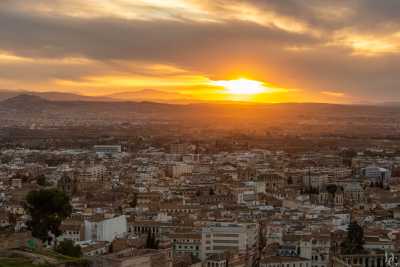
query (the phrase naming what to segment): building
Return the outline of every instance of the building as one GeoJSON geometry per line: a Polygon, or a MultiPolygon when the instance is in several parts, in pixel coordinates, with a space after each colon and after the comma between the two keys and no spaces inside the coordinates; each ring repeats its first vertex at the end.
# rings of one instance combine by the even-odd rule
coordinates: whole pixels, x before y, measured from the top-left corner
{"type": "Polygon", "coordinates": [[[187,147],[189,147],[185,144],[181,143],[175,143],[170,145],[170,153],[173,154],[183,154],[187,152],[187,147]]]}
{"type": "MultiPolygon", "coordinates": [[[[388,262],[392,256],[395,259],[400,259],[400,253],[382,253],[384,252],[378,253],[372,252],[370,253],[363,254],[347,255],[338,255],[337,257],[333,257],[332,262],[332,266],[335,267],[374,267],[372,266],[378,267],[389,266],[388,262]]],[[[396,266],[394,262],[392,266],[396,266]]]]}
{"type": "Polygon", "coordinates": [[[338,186],[334,184],[329,184],[331,185],[326,185],[322,187],[318,195],[318,204],[323,205],[327,207],[342,208],[344,204],[344,191],[342,186],[338,186]]]}
{"type": "Polygon", "coordinates": [[[173,242],[173,247],[174,255],[182,255],[189,254],[193,256],[198,258],[200,257],[201,239],[201,234],[193,233],[174,233],[169,235],[169,237],[173,242]]]}
{"type": "Polygon", "coordinates": [[[80,180],[84,182],[91,182],[104,181],[108,174],[107,168],[103,165],[99,164],[101,165],[94,165],[87,168],[83,171],[80,174],[80,180]]]}
{"type": "Polygon", "coordinates": [[[207,258],[207,259],[205,262],[205,266],[208,267],[228,267],[228,261],[225,255],[223,254],[214,254],[207,258]]]}
{"type": "Polygon", "coordinates": [[[109,251],[109,243],[104,241],[100,241],[94,242],[90,241],[88,242],[83,242],[79,243],[82,249],[82,254],[85,256],[95,256],[107,254],[109,251]]]}
{"type": "Polygon", "coordinates": [[[319,190],[320,189],[329,182],[329,178],[327,174],[313,173],[307,173],[303,178],[303,184],[305,188],[310,189],[315,189],[319,190]]]}
{"type": "Polygon", "coordinates": [[[321,233],[318,233],[313,235],[312,240],[312,259],[311,257],[312,266],[317,267],[328,267],[330,262],[330,254],[331,248],[330,235],[325,235],[321,233]]]}
{"type": "Polygon", "coordinates": [[[360,205],[364,204],[366,201],[365,191],[359,182],[355,180],[353,180],[349,182],[344,184],[344,199],[345,203],[349,203],[355,205],[357,204],[360,205]]]}
{"type": "Polygon", "coordinates": [[[60,227],[60,229],[62,233],[58,238],[60,241],[65,240],[70,240],[76,242],[83,241],[85,237],[85,227],[84,222],[80,220],[68,219],[64,221],[60,227]]]}
{"type": "Polygon", "coordinates": [[[106,155],[110,155],[117,154],[122,152],[122,148],[121,145],[95,145],[94,148],[96,154],[100,156],[106,155]]]}
{"type": "Polygon", "coordinates": [[[22,186],[22,179],[16,178],[15,178],[11,180],[11,186],[15,188],[21,188],[22,186]]]}
{"type": "Polygon", "coordinates": [[[160,236],[167,233],[174,227],[172,224],[159,222],[151,220],[145,221],[140,221],[130,220],[128,223],[128,227],[129,233],[140,236],[141,235],[145,235],[149,233],[151,233],[157,236],[160,236]]]}
{"type": "Polygon", "coordinates": [[[84,225],[85,223],[85,240],[101,241],[105,241],[112,242],[116,237],[124,235],[128,232],[127,225],[127,220],[125,215],[109,219],[94,221],[85,220],[84,225]]]}
{"type": "Polygon", "coordinates": [[[378,186],[378,185],[383,186],[385,187],[389,185],[389,181],[391,177],[391,170],[384,168],[378,167],[373,165],[362,169],[361,172],[362,175],[367,178],[370,184],[378,186]]]}
{"type": "Polygon", "coordinates": [[[193,167],[194,166],[183,163],[177,163],[170,166],[169,166],[168,170],[168,174],[169,176],[174,178],[178,178],[183,175],[187,174],[191,174],[193,170],[193,167]]]}
{"type": "Polygon", "coordinates": [[[96,267],[156,267],[172,267],[173,261],[172,252],[168,250],[134,249],[129,248],[120,252],[92,258],[91,261],[91,266],[96,267]]]}
{"type": "Polygon", "coordinates": [[[202,229],[201,252],[200,259],[204,260],[211,255],[229,251],[235,251],[240,254],[244,254],[253,252],[257,249],[258,241],[258,225],[255,223],[220,223],[210,222],[204,227],[202,229]]]}
{"type": "Polygon", "coordinates": [[[64,173],[62,177],[58,180],[57,185],[57,187],[65,193],[70,196],[75,192],[77,188],[77,184],[75,179],[72,177],[71,176],[73,175],[69,175],[65,173],[64,173]]]}
{"type": "Polygon", "coordinates": [[[311,267],[311,262],[309,259],[298,257],[278,256],[270,256],[261,260],[259,266],[262,267],[311,267]]]}

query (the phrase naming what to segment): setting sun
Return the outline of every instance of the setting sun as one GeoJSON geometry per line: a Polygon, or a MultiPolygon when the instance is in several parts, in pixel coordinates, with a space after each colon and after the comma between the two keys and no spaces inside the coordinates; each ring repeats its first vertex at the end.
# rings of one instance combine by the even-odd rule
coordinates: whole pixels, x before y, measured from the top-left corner
{"type": "Polygon", "coordinates": [[[226,89],[228,93],[236,95],[253,95],[265,92],[268,90],[263,84],[262,82],[253,80],[249,80],[244,78],[239,78],[241,79],[233,80],[227,80],[213,81],[212,84],[216,86],[220,86],[225,88],[226,89]]]}

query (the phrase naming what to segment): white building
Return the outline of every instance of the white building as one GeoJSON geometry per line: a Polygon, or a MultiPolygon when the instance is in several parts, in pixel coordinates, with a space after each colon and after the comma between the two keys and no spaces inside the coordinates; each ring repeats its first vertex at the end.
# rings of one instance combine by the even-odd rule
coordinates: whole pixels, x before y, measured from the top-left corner
{"type": "Polygon", "coordinates": [[[257,249],[258,239],[258,225],[254,223],[221,223],[211,222],[202,228],[201,251],[200,259],[204,260],[210,255],[232,250],[237,251],[237,253],[244,253],[257,249]]]}
{"type": "Polygon", "coordinates": [[[259,179],[254,183],[255,189],[255,191],[257,194],[261,193],[265,193],[266,191],[266,185],[265,180],[259,179]]]}
{"type": "Polygon", "coordinates": [[[193,170],[193,166],[191,165],[186,164],[182,163],[177,163],[175,164],[170,166],[169,169],[169,175],[174,178],[178,178],[183,175],[187,174],[191,174],[193,170]]]}
{"type": "Polygon", "coordinates": [[[85,219],[85,240],[102,241],[107,241],[112,242],[116,237],[125,235],[128,232],[127,219],[125,215],[117,217],[100,221],[96,221],[92,222],[85,219]]]}
{"type": "Polygon", "coordinates": [[[106,155],[111,155],[121,153],[122,150],[121,145],[96,145],[95,144],[94,149],[97,155],[101,156],[106,155]]]}
{"type": "Polygon", "coordinates": [[[238,198],[238,204],[255,205],[256,203],[256,195],[255,191],[251,190],[242,190],[237,193],[238,198]]]}
{"type": "Polygon", "coordinates": [[[388,185],[391,177],[391,171],[388,169],[383,168],[372,165],[365,168],[363,168],[361,172],[363,176],[364,176],[368,179],[371,184],[381,184],[384,186],[388,185]]]}

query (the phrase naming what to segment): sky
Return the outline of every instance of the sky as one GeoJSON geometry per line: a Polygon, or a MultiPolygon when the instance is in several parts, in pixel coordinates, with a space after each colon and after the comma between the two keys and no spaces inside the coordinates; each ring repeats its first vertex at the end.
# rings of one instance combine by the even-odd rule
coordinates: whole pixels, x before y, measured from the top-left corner
{"type": "Polygon", "coordinates": [[[0,0],[0,89],[9,90],[54,91],[78,93],[86,95],[103,95],[147,89],[163,91],[178,98],[200,99],[205,101],[232,100],[266,102],[320,102],[343,103],[373,103],[400,100],[400,0],[334,0],[330,1],[310,0],[0,0]]]}

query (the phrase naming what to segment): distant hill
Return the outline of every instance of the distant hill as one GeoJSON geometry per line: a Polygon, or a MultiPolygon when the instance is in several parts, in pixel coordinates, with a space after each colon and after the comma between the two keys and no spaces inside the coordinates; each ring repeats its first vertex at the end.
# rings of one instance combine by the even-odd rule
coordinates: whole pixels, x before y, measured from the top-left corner
{"type": "Polygon", "coordinates": [[[104,97],[112,99],[122,101],[120,100],[129,101],[148,101],[164,103],[186,103],[199,102],[199,101],[187,95],[183,94],[167,92],[159,90],[149,89],[145,89],[139,91],[125,92],[117,93],[104,96],[104,97]]]}
{"type": "Polygon", "coordinates": [[[400,107],[400,101],[393,101],[391,102],[384,102],[380,105],[385,106],[396,107],[400,107]]]}
{"type": "Polygon", "coordinates": [[[34,93],[30,92],[29,94],[39,96],[48,100],[55,101],[104,101],[102,102],[109,101],[114,101],[116,100],[110,98],[101,96],[102,97],[92,96],[86,96],[77,94],[60,92],[48,92],[34,93]]]}
{"type": "Polygon", "coordinates": [[[48,92],[17,91],[9,90],[0,90],[0,101],[4,100],[23,94],[37,96],[41,97],[47,100],[56,101],[74,101],[97,102],[119,102],[123,101],[140,102],[148,101],[149,102],[165,103],[178,104],[197,103],[201,102],[187,95],[167,92],[158,90],[148,89],[144,89],[144,90],[128,92],[123,92],[101,96],[87,96],[78,94],[61,92],[54,91],[48,92]]]}
{"type": "Polygon", "coordinates": [[[56,101],[117,101],[111,98],[100,96],[102,97],[87,96],[79,95],[79,94],[59,92],[54,91],[52,92],[39,92],[23,91],[1,90],[0,91],[0,101],[15,97],[22,94],[23,95],[27,95],[38,96],[47,100],[56,101]]]}
{"type": "Polygon", "coordinates": [[[40,105],[47,104],[49,101],[41,97],[33,95],[27,94],[21,94],[14,97],[9,98],[3,101],[2,104],[4,106],[15,107],[17,108],[26,105],[32,105],[30,104],[36,105],[40,105]]]}
{"type": "Polygon", "coordinates": [[[371,116],[375,117],[400,116],[400,107],[382,106],[343,105],[318,103],[293,103],[271,104],[239,103],[232,102],[228,103],[203,103],[181,104],[171,104],[147,101],[96,101],[86,101],[82,98],[77,97],[78,101],[67,100],[61,101],[53,101],[41,96],[25,93],[0,101],[0,116],[6,119],[15,117],[24,118],[41,118],[50,117],[54,119],[76,118],[80,120],[90,119],[99,120],[136,118],[144,121],[155,120],[160,121],[183,120],[189,121],[196,120],[217,125],[221,123],[229,123],[242,126],[243,124],[280,122],[284,120],[302,121],[313,120],[325,121],[329,119],[335,121],[351,118],[357,121],[368,121],[371,116]]]}
{"type": "Polygon", "coordinates": [[[25,93],[0,101],[0,118],[3,127],[27,125],[50,125],[54,127],[69,125],[101,125],[124,125],[132,123],[139,127],[149,124],[155,127],[162,125],[170,125],[174,127],[175,123],[182,123],[186,125],[206,126],[210,129],[252,129],[256,127],[262,127],[273,126],[278,131],[283,127],[294,127],[297,133],[302,128],[304,132],[315,131],[329,135],[349,133],[353,135],[360,135],[366,133],[380,135],[382,131],[382,122],[391,123],[393,119],[400,119],[400,107],[393,106],[347,105],[316,103],[293,103],[271,104],[239,103],[234,102],[226,103],[209,103],[175,104],[159,103],[147,101],[53,101],[40,96],[25,93]]]}
{"type": "Polygon", "coordinates": [[[27,94],[22,94],[7,99],[1,102],[2,103],[0,104],[3,109],[16,110],[14,111],[34,113],[42,110],[48,106],[51,102],[41,97],[33,95],[27,94]]]}
{"type": "Polygon", "coordinates": [[[5,111],[14,111],[20,113],[27,113],[28,116],[43,112],[63,114],[71,113],[71,115],[76,114],[74,115],[81,114],[83,116],[90,113],[92,114],[100,112],[109,112],[125,114],[129,112],[148,113],[154,113],[179,110],[181,106],[160,103],[146,102],[121,101],[117,102],[113,101],[94,101],[90,99],[92,101],[87,101],[79,99],[78,101],[67,100],[65,101],[52,101],[40,96],[25,93],[4,100],[0,102],[0,110],[5,111]]]}

